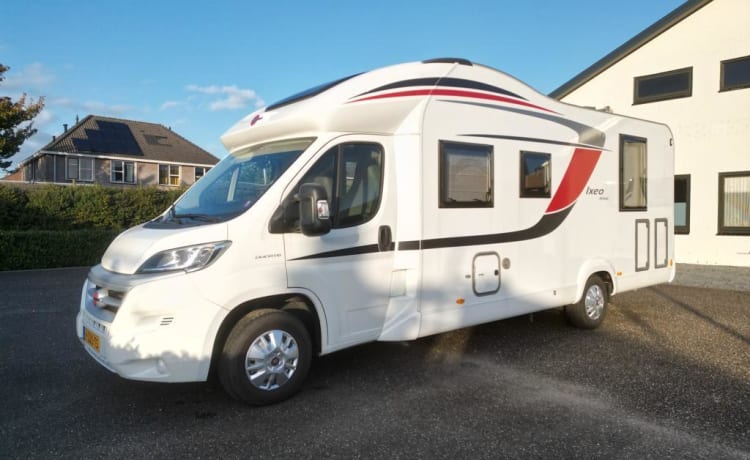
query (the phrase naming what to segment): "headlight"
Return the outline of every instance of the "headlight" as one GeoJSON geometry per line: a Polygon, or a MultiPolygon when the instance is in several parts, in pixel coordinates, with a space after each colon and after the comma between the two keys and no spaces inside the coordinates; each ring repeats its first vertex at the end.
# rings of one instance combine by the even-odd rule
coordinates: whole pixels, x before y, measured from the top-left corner
{"type": "Polygon", "coordinates": [[[196,271],[206,267],[214,261],[231,245],[231,241],[223,241],[190,246],[163,251],[156,254],[142,264],[136,273],[149,273],[182,270],[189,272],[196,271]]]}

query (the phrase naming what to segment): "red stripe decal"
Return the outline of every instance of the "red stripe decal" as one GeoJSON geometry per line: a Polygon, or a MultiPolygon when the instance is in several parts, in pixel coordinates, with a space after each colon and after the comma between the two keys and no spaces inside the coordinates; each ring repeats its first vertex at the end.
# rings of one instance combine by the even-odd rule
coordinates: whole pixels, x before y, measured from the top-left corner
{"type": "Polygon", "coordinates": [[[554,213],[564,209],[573,204],[582,193],[592,174],[601,154],[600,150],[578,148],[574,151],[573,156],[558,188],[549,205],[545,213],[554,213]]]}
{"type": "Polygon", "coordinates": [[[524,106],[552,113],[556,112],[530,103],[503,96],[472,91],[445,89],[421,89],[417,90],[412,90],[388,93],[356,99],[350,102],[357,102],[389,98],[416,96],[450,96],[474,98],[502,102],[524,106]]]}

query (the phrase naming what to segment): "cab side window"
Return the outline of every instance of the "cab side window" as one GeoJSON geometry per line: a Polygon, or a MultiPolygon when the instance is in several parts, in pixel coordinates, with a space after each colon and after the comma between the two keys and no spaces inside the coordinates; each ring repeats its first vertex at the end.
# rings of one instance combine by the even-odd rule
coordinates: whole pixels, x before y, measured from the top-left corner
{"type": "Polygon", "coordinates": [[[383,163],[383,147],[372,143],[347,143],[331,148],[315,163],[295,186],[292,193],[286,198],[272,219],[270,226],[271,233],[299,232],[299,206],[295,195],[303,183],[317,183],[325,188],[328,198],[333,228],[344,228],[362,224],[373,218],[379,209],[382,193],[383,163]]]}

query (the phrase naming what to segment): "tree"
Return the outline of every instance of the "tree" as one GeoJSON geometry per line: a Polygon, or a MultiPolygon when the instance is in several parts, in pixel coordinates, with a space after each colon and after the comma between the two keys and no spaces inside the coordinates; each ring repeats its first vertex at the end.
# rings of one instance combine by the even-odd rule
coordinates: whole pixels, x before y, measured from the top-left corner
{"type": "MultiPolygon", "coordinates": [[[[32,120],[40,113],[44,106],[44,98],[40,97],[36,102],[29,100],[27,105],[27,97],[25,93],[15,102],[8,96],[0,97],[0,169],[6,170],[12,163],[9,159],[17,153],[25,140],[35,134],[37,130],[33,126],[32,120]]],[[[10,68],[0,63],[0,84],[4,79],[3,74],[10,68]]]]}

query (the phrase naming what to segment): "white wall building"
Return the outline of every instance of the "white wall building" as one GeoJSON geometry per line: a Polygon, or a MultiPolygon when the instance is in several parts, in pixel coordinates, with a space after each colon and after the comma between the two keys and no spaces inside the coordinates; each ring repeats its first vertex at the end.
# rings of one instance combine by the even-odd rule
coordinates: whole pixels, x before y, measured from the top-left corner
{"type": "Polygon", "coordinates": [[[563,101],[579,105],[610,109],[616,113],[667,123],[673,131],[676,151],[675,181],[676,262],[741,266],[750,266],[750,0],[690,0],[554,91],[550,95],[563,101]]]}

